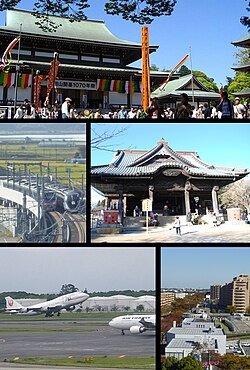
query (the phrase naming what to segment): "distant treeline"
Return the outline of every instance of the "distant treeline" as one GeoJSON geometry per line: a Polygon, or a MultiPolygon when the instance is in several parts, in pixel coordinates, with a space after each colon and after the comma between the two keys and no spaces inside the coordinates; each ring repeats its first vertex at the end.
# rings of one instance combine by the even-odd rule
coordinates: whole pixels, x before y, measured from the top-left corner
{"type": "MultiPolygon", "coordinates": [[[[55,298],[61,295],[61,293],[55,294],[47,293],[40,294],[32,293],[28,293],[24,291],[12,291],[10,292],[4,292],[0,293],[0,309],[4,309],[5,307],[5,298],[6,296],[10,296],[15,299],[41,299],[50,300],[55,298]]],[[[145,295],[150,295],[155,296],[155,290],[142,290],[138,291],[130,290],[123,290],[119,291],[115,290],[114,291],[102,292],[103,291],[97,292],[89,292],[87,293],[91,296],[90,297],[100,296],[107,297],[115,295],[125,295],[130,296],[137,297],[145,295]]]]}

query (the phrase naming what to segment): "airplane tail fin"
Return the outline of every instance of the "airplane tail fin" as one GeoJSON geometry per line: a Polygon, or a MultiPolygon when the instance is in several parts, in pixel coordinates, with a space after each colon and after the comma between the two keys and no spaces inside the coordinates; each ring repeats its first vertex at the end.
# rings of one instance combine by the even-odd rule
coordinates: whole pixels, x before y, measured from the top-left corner
{"type": "Polygon", "coordinates": [[[16,310],[21,309],[24,307],[12,298],[9,296],[7,297],[5,297],[6,305],[6,310],[16,310]]]}

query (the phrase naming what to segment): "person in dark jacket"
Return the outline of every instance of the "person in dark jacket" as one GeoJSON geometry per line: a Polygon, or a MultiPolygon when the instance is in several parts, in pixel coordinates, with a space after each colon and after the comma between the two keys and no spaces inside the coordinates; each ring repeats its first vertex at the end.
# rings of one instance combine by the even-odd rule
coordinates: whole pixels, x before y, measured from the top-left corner
{"type": "Polygon", "coordinates": [[[221,111],[222,112],[221,119],[231,119],[234,117],[234,113],[233,102],[229,100],[228,95],[228,94],[225,90],[222,94],[222,100],[218,106],[217,107],[217,111],[221,111]]]}

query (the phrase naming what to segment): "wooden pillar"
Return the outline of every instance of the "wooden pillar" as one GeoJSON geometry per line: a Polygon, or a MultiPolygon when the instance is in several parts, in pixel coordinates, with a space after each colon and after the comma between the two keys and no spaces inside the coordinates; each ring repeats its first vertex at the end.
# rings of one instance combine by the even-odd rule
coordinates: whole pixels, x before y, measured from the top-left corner
{"type": "Polygon", "coordinates": [[[154,190],[154,186],[152,185],[150,185],[149,188],[149,198],[152,202],[152,210],[153,208],[153,199],[154,201],[153,197],[154,193],[153,194],[154,190]]]}
{"type": "Polygon", "coordinates": [[[119,190],[119,194],[118,207],[118,223],[121,224],[122,224],[123,214],[123,191],[121,190],[119,190]]]}
{"type": "Polygon", "coordinates": [[[107,195],[105,198],[105,210],[108,210],[109,206],[109,199],[107,195]]]}
{"type": "Polygon", "coordinates": [[[127,205],[127,196],[124,196],[123,201],[123,217],[126,217],[127,205]]]}
{"type": "Polygon", "coordinates": [[[212,190],[212,197],[213,211],[216,215],[217,216],[219,215],[218,202],[217,196],[217,192],[219,189],[219,187],[218,186],[214,186],[212,190]]]}
{"type": "Polygon", "coordinates": [[[191,214],[190,201],[190,195],[191,185],[189,181],[187,181],[185,185],[184,193],[185,199],[185,209],[186,217],[190,212],[191,214]]]}
{"type": "Polygon", "coordinates": [[[129,88],[130,86],[129,93],[129,107],[131,108],[133,104],[133,98],[132,100],[133,94],[133,85],[132,87],[133,82],[132,75],[130,75],[129,80],[129,88]]]}

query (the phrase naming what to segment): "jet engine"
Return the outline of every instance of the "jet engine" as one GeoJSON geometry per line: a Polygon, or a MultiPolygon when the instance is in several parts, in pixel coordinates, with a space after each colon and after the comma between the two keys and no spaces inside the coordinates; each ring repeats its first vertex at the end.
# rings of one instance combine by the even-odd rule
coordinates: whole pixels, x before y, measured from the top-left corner
{"type": "Polygon", "coordinates": [[[146,328],[145,327],[137,326],[134,326],[130,327],[130,332],[133,334],[138,334],[142,333],[146,331],[146,328]]]}
{"type": "Polygon", "coordinates": [[[29,311],[29,309],[24,307],[25,308],[21,308],[19,312],[22,313],[28,313],[29,311]]]}
{"type": "Polygon", "coordinates": [[[71,306],[67,308],[66,307],[66,311],[73,311],[75,308],[75,306],[71,306]]]}

